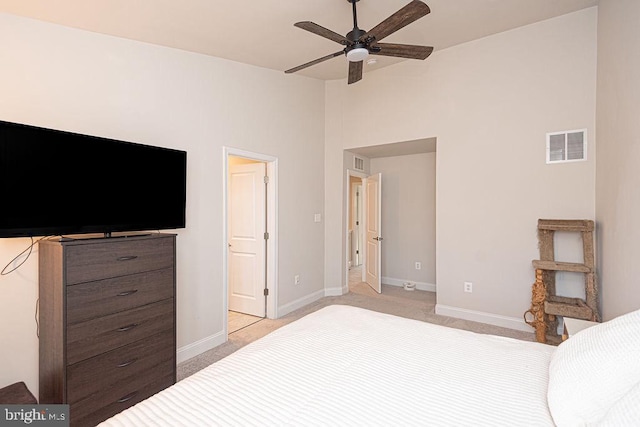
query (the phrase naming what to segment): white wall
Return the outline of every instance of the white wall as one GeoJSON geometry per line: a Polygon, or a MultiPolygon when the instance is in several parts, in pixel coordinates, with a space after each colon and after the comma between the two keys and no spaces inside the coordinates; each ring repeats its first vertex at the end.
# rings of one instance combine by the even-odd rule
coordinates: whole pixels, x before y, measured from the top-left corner
{"type": "Polygon", "coordinates": [[[436,153],[424,153],[420,154],[375,158],[371,159],[371,174],[382,173],[382,235],[384,239],[381,246],[383,283],[398,284],[408,281],[418,284],[420,287],[432,289],[436,282],[435,223],[436,206],[435,201],[436,153]],[[421,262],[421,270],[415,270],[415,262],[421,262]]]}
{"type": "MultiPolygon", "coordinates": [[[[290,306],[302,298],[324,292],[323,268],[324,262],[323,223],[314,223],[313,213],[323,213],[324,82],[215,58],[77,30],[8,15],[0,13],[0,119],[136,142],[188,150],[187,228],[179,231],[177,261],[178,348],[197,353],[221,342],[223,327],[222,251],[224,247],[222,219],[223,145],[277,157],[279,166],[278,212],[279,240],[279,306],[290,306]],[[298,286],[293,286],[294,274],[300,274],[305,280],[298,286]]],[[[17,381],[25,381],[34,394],[38,393],[38,346],[34,316],[37,293],[37,252],[18,271],[0,278],[0,386],[17,381]]],[[[28,239],[1,239],[0,244],[0,262],[4,265],[28,244],[28,239]]],[[[11,194],[3,194],[3,206],[11,201],[11,194]]],[[[74,194],[65,194],[61,183],[61,202],[74,194]]],[[[56,169],[66,165],[52,165],[52,180],[56,169]]]]}
{"type": "Polygon", "coordinates": [[[340,253],[336,241],[343,232],[342,177],[334,168],[342,159],[342,149],[434,137],[438,140],[436,245],[438,306],[455,315],[471,314],[484,321],[496,320],[513,327],[524,327],[522,315],[530,306],[530,288],[535,276],[530,261],[538,257],[536,223],[538,218],[595,218],[594,140],[596,68],[596,8],[592,8],[436,52],[425,61],[407,61],[365,75],[361,82],[347,86],[345,81],[327,82],[325,171],[327,226],[325,233],[325,286],[333,286],[345,277],[343,267],[336,260],[340,253]],[[587,128],[590,138],[588,161],[561,165],[545,165],[545,134],[550,131],[587,128]],[[473,294],[463,292],[463,281],[474,282],[473,294]]]}
{"type": "Polygon", "coordinates": [[[640,268],[638,247],[640,236],[640,168],[640,141],[638,129],[638,118],[640,114],[640,35],[638,29],[640,18],[640,3],[636,0],[600,0],[598,22],[597,151],[597,173],[596,177],[598,257],[602,297],[603,318],[607,320],[617,316],[640,308],[640,295],[639,288],[640,268]]]}

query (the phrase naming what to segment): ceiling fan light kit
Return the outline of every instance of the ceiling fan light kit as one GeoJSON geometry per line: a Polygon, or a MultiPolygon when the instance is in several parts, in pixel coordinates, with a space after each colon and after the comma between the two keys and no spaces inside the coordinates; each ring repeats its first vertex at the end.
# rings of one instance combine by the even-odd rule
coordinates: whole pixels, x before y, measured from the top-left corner
{"type": "Polygon", "coordinates": [[[367,32],[358,28],[356,4],[359,0],[347,0],[352,6],[354,29],[343,36],[310,21],[302,21],[293,25],[297,27],[321,36],[345,46],[342,50],[317,59],[285,71],[285,73],[292,73],[344,54],[349,62],[348,84],[354,83],[362,79],[363,61],[371,55],[376,55],[425,60],[432,52],[434,47],[388,43],[379,43],[379,41],[409,24],[430,13],[429,7],[423,2],[419,0],[414,0],[367,32]]]}
{"type": "Polygon", "coordinates": [[[346,56],[349,62],[356,62],[361,61],[367,58],[369,54],[369,50],[363,47],[359,47],[349,50],[346,54],[346,56]]]}

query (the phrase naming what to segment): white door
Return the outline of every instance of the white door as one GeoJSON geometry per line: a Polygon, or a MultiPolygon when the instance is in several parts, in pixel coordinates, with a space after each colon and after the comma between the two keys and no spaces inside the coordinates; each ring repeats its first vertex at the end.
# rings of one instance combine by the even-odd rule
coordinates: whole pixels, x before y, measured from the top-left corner
{"type": "Polygon", "coordinates": [[[261,317],[265,316],[265,297],[264,293],[265,283],[266,248],[265,239],[266,217],[266,186],[264,180],[266,173],[266,164],[259,163],[229,164],[229,184],[228,195],[229,199],[228,226],[228,276],[229,310],[261,317]]]}
{"type": "Polygon", "coordinates": [[[380,245],[382,240],[381,229],[381,185],[382,175],[379,173],[366,178],[366,192],[365,196],[366,200],[366,244],[365,280],[376,292],[381,293],[381,276],[380,272],[381,262],[381,256],[380,245]]]}

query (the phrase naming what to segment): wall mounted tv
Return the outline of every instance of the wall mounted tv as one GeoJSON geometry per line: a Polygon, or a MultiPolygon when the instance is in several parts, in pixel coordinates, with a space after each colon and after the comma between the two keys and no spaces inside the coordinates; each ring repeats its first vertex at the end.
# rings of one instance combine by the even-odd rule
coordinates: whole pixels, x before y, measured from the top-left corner
{"type": "Polygon", "coordinates": [[[185,228],[186,183],[186,152],[182,151],[7,122],[0,120],[0,196],[4,200],[0,206],[0,237],[38,236],[101,233],[108,235],[113,232],[185,228]]]}

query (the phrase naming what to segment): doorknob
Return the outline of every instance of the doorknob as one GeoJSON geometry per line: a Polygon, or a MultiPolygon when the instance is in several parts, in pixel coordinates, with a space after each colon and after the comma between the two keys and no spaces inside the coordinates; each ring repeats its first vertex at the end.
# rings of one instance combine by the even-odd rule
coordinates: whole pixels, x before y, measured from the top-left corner
{"type": "Polygon", "coordinates": [[[373,239],[378,241],[382,241],[384,239],[381,237],[374,237],[373,239]]]}

